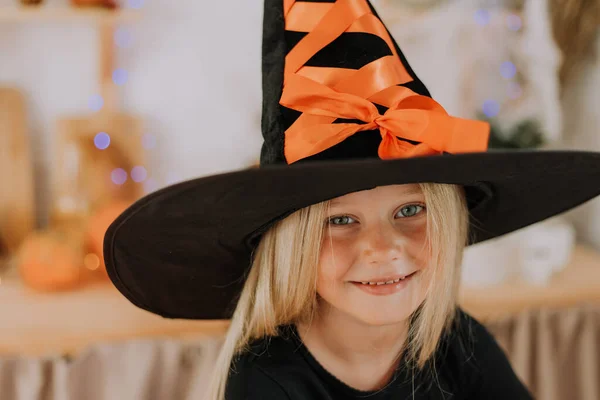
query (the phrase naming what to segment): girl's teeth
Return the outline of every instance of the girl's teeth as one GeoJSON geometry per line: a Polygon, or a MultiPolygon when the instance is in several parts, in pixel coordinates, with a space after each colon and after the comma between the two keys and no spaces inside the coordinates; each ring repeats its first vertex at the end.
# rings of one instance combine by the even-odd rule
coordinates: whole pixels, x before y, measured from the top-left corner
{"type": "Polygon", "coordinates": [[[400,282],[398,281],[405,279],[403,278],[398,278],[398,279],[385,282],[361,282],[362,284],[373,285],[379,285],[390,284],[400,282]]]}

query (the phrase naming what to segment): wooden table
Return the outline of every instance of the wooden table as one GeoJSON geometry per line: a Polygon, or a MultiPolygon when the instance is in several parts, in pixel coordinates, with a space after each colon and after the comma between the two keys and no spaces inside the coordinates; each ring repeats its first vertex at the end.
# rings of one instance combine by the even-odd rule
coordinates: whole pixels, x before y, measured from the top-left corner
{"type": "MultiPolygon", "coordinates": [[[[51,354],[74,354],[94,343],[129,340],[134,338],[171,337],[186,339],[208,336],[222,335],[228,327],[228,321],[194,321],[165,319],[135,307],[110,284],[95,285],[79,291],[49,294],[36,293],[24,287],[16,277],[5,276],[0,284],[0,354],[7,353],[36,356],[51,354]]],[[[600,253],[578,246],[575,251],[570,264],[545,287],[535,287],[517,282],[509,282],[504,285],[485,288],[462,288],[461,303],[464,309],[483,321],[501,317],[527,308],[568,306],[585,302],[600,302],[600,253]]]]}

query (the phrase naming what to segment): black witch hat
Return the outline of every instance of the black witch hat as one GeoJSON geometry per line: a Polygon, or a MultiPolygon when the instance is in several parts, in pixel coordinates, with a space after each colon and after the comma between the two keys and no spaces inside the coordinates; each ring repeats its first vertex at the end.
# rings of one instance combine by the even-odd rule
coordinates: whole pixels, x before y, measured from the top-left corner
{"type": "Polygon", "coordinates": [[[263,78],[263,110],[262,129],[264,141],[260,157],[260,167],[194,179],[167,187],[138,200],[111,225],[105,237],[104,252],[108,275],[122,294],[139,307],[168,318],[225,319],[232,315],[258,240],[273,223],[302,208],[349,193],[386,185],[428,182],[464,185],[471,218],[470,244],[488,240],[564,212],[600,194],[600,153],[569,151],[493,151],[487,149],[489,129],[486,123],[450,117],[430,95],[367,0],[317,1],[265,0],[262,60],[263,78]]]}

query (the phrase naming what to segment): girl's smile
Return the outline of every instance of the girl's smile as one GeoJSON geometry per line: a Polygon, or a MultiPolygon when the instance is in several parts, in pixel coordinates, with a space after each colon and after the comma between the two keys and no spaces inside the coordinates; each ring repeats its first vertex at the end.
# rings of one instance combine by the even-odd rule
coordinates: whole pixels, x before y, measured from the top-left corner
{"type": "Polygon", "coordinates": [[[371,280],[364,282],[349,282],[358,288],[369,294],[376,295],[388,295],[393,294],[405,288],[415,275],[419,273],[419,271],[414,271],[414,272],[391,279],[379,281],[375,280],[371,280]]]}

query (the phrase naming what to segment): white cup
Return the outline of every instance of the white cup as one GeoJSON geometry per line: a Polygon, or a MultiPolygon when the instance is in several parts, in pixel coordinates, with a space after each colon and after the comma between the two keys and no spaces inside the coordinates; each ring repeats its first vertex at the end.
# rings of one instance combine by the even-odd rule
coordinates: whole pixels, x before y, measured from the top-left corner
{"type": "Polygon", "coordinates": [[[514,258],[515,250],[513,241],[511,237],[501,237],[499,238],[469,246],[465,250],[462,265],[462,272],[461,281],[466,286],[476,287],[496,285],[505,281],[510,274],[511,268],[514,264],[514,258]]]}
{"type": "Polygon", "coordinates": [[[572,225],[564,220],[556,217],[555,219],[544,221],[529,227],[523,230],[520,236],[519,257],[519,262],[522,278],[533,284],[542,285],[546,284],[551,278],[554,273],[563,269],[569,262],[575,242],[575,231],[572,225]]]}

